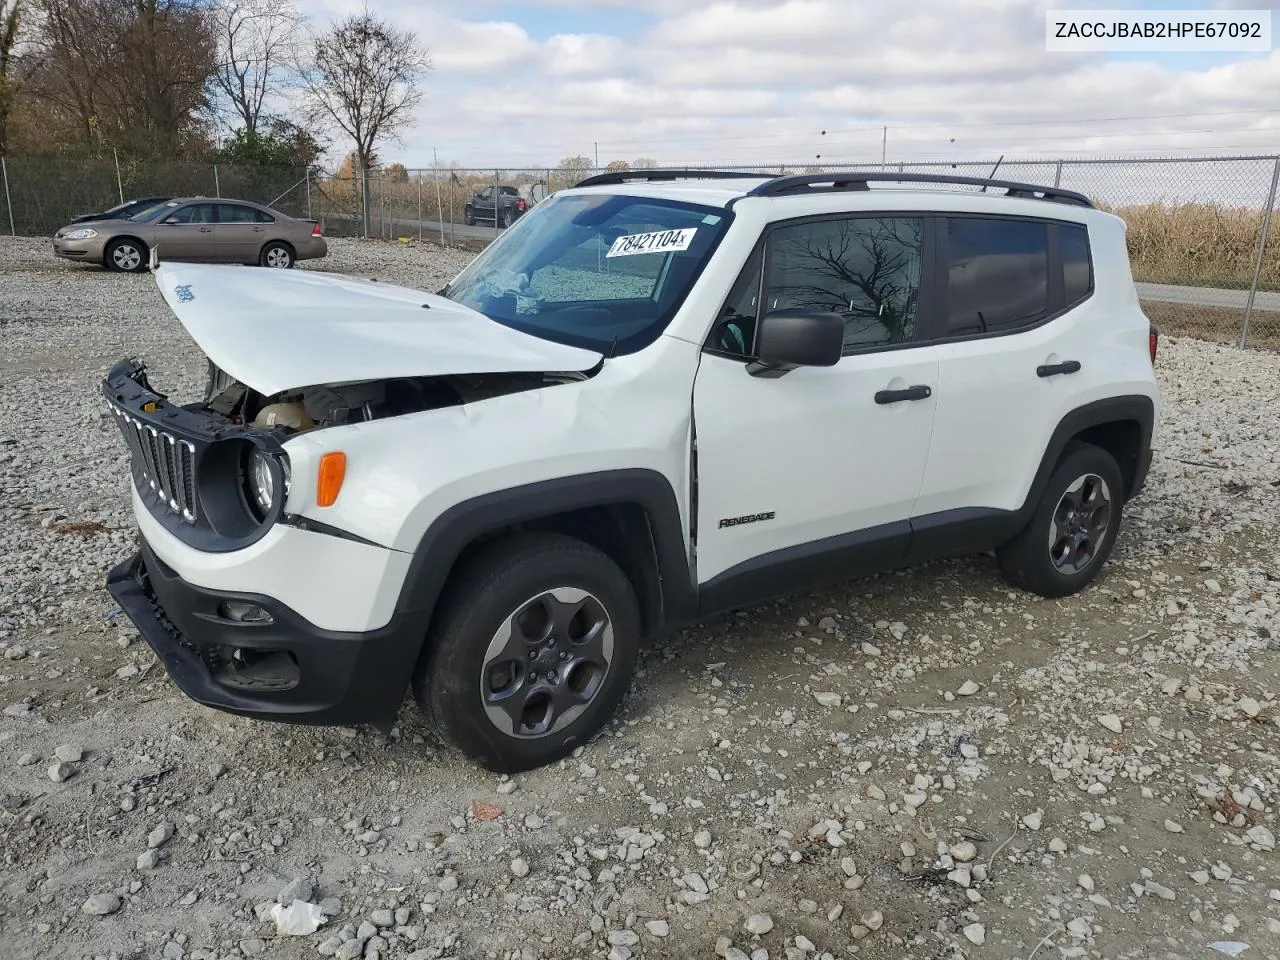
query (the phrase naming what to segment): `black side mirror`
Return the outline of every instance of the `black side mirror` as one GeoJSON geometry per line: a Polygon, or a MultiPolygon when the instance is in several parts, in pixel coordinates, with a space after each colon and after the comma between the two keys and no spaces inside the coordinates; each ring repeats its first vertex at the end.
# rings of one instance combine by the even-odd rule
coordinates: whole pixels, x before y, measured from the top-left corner
{"type": "Polygon", "coordinates": [[[837,313],[791,308],[767,312],[760,321],[756,336],[757,359],[747,367],[752,376],[777,377],[799,366],[835,366],[842,357],[845,324],[842,317],[837,313]]]}

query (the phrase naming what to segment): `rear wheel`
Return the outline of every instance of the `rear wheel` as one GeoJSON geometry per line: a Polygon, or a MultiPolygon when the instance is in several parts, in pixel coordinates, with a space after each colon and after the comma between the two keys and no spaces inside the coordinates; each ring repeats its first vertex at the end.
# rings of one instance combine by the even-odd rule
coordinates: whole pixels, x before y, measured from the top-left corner
{"type": "Polygon", "coordinates": [[[280,269],[292,268],[295,260],[294,252],[289,245],[281,242],[271,242],[264,246],[261,252],[259,262],[261,266],[280,269]]]}
{"type": "Polygon", "coordinates": [[[1046,597],[1062,597],[1079,591],[1097,576],[1113,548],[1119,530],[1124,493],[1123,476],[1112,454],[1096,446],[1081,443],[1064,456],[1054,471],[1028,524],[1016,537],[997,552],[1003,574],[1011,584],[1046,597]]]}
{"type": "Polygon", "coordinates": [[[513,222],[513,214],[511,210],[507,208],[502,215],[502,226],[505,228],[509,228],[513,222]]]}
{"type": "Polygon", "coordinates": [[[641,630],[637,601],[627,578],[609,556],[582,542],[562,535],[539,533],[501,542],[481,552],[454,578],[428,638],[428,650],[414,674],[413,695],[443,741],[495,771],[512,772],[534,768],[561,759],[600,730],[619,705],[632,676],[641,630]]]}
{"type": "Polygon", "coordinates": [[[110,242],[104,250],[104,265],[111,270],[123,272],[140,272],[147,266],[147,251],[145,245],[132,238],[120,238],[110,242]]]}

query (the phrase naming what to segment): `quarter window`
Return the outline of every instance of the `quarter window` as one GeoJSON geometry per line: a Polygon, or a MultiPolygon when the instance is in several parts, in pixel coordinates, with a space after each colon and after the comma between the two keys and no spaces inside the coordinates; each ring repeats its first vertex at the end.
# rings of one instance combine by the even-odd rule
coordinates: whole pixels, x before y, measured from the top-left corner
{"type": "Polygon", "coordinates": [[[952,218],[948,220],[949,262],[948,334],[955,335],[1006,332],[1037,323],[1049,315],[1049,262],[1046,224],[1038,221],[989,218],[952,218]]]}
{"type": "Polygon", "coordinates": [[[910,342],[915,339],[924,232],[924,219],[863,217],[806,222],[779,228],[771,234],[765,289],[764,311],[792,308],[839,313],[845,320],[844,353],[910,342]]]}
{"type": "Polygon", "coordinates": [[[1085,226],[1073,224],[1059,224],[1059,242],[1061,254],[1066,306],[1073,306],[1088,297],[1092,291],[1092,269],[1088,233],[1085,226]]]}

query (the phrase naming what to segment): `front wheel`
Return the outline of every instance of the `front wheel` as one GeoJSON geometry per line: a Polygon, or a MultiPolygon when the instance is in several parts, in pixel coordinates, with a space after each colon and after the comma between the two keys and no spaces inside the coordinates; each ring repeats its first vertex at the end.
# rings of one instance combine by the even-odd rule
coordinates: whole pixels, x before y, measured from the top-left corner
{"type": "Polygon", "coordinates": [[[131,238],[113,240],[106,248],[104,252],[104,262],[109,270],[125,272],[140,272],[147,267],[147,250],[142,243],[131,238]]]}
{"type": "Polygon", "coordinates": [[[464,218],[466,226],[474,226],[476,222],[474,211],[471,207],[466,207],[464,213],[464,218]]]}
{"type": "Polygon", "coordinates": [[[1063,597],[1079,591],[1097,576],[1114,546],[1119,529],[1124,498],[1123,476],[1112,454],[1096,446],[1084,443],[1067,452],[1055,469],[1027,526],[997,553],[1004,576],[1013,585],[1045,597],[1063,597]]]}
{"type": "Polygon", "coordinates": [[[439,615],[427,639],[428,649],[413,676],[413,695],[443,741],[496,772],[518,772],[560,760],[598,732],[614,713],[630,683],[642,629],[637,602],[628,579],[610,557],[585,543],[563,535],[539,533],[499,542],[480,553],[451,580],[439,615]]]}

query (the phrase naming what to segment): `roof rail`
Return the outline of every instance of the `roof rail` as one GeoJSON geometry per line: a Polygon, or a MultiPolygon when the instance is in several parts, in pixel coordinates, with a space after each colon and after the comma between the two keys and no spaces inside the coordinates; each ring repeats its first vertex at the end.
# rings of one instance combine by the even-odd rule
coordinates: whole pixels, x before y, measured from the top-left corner
{"type": "Polygon", "coordinates": [[[641,170],[627,170],[607,172],[589,177],[575,184],[575,188],[580,187],[621,184],[632,181],[650,182],[683,179],[703,180],[726,179],[769,179],[771,175],[758,173],[716,170],[658,169],[645,169],[641,170]]]}
{"type": "Polygon", "coordinates": [[[867,172],[836,172],[775,177],[749,191],[748,196],[771,197],[807,192],[817,185],[830,184],[829,190],[867,191],[871,182],[955,184],[1005,189],[1005,196],[1045,200],[1089,207],[1094,206],[1087,196],[1075,191],[1053,187],[986,178],[938,174],[867,172]]]}

